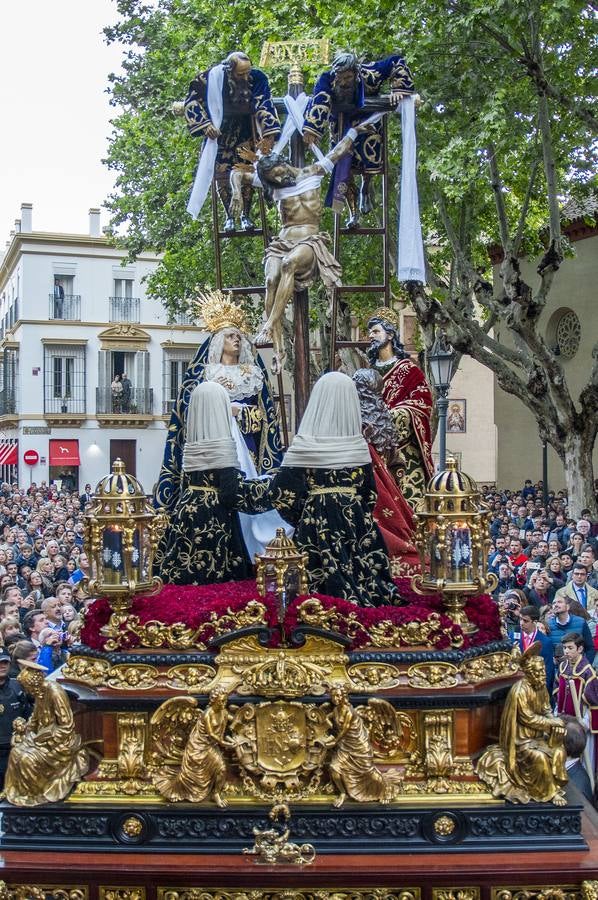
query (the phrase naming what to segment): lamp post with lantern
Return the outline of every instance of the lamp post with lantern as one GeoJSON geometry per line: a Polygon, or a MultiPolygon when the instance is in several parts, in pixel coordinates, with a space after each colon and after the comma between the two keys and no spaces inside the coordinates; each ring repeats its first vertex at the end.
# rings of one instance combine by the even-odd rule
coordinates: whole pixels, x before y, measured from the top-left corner
{"type": "Polygon", "coordinates": [[[439,471],[443,471],[446,466],[446,423],[448,404],[448,394],[452,377],[454,373],[455,354],[454,350],[447,340],[446,334],[442,333],[436,340],[431,350],[428,354],[428,364],[432,376],[437,397],[439,440],[439,471]]]}

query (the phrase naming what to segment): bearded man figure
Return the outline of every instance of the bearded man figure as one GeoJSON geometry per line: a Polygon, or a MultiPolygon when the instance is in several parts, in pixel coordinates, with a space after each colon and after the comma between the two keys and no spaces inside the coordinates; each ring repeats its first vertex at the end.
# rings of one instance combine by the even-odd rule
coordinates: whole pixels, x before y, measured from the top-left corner
{"type": "MultiPolygon", "coordinates": [[[[330,69],[320,74],[304,113],[303,138],[307,147],[320,143],[328,125],[332,142],[336,143],[343,135],[339,133],[340,117],[344,117],[345,126],[356,126],[369,115],[364,108],[366,99],[378,96],[386,83],[390,82],[390,104],[395,107],[404,95],[413,92],[414,86],[410,71],[403,57],[397,53],[377,61],[365,62],[351,52],[339,52],[334,58],[330,69]]],[[[373,209],[371,185],[373,176],[383,171],[383,140],[381,123],[357,139],[351,152],[336,164],[325,203],[339,213],[346,201],[350,211],[347,227],[358,227],[359,213],[366,215],[373,209]],[[362,180],[358,210],[355,177],[359,173],[362,180]]]]}
{"type": "Polygon", "coordinates": [[[414,511],[423,496],[429,479],[434,472],[431,454],[431,436],[430,421],[432,410],[432,393],[422,370],[411,360],[401,344],[398,317],[390,308],[380,308],[370,318],[367,324],[370,341],[368,356],[371,366],[379,372],[383,379],[383,399],[390,412],[398,437],[398,448],[406,462],[398,481],[403,496],[414,511]]]}
{"type": "Polygon", "coordinates": [[[377,497],[373,517],[381,533],[391,561],[393,576],[410,576],[420,571],[418,553],[413,542],[415,527],[413,511],[404,498],[398,485],[404,470],[404,460],[398,449],[399,439],[388,408],[384,402],[382,395],[384,385],[382,377],[376,369],[357,369],[353,376],[359,397],[364,437],[368,443],[376,485],[377,497]]]}
{"type": "MultiPolygon", "coordinates": [[[[213,171],[218,193],[226,213],[224,232],[233,232],[235,228],[230,181],[231,168],[241,160],[240,150],[254,150],[258,139],[263,147],[271,148],[280,135],[280,123],[272,100],[268,78],[262,71],[253,67],[248,55],[240,51],[233,51],[219,64],[197,74],[190,86],[183,109],[190,135],[218,142],[213,171]]],[[[255,227],[251,218],[252,186],[248,183],[244,188],[240,213],[240,230],[251,231],[255,227]]],[[[196,218],[208,191],[199,191],[200,200],[192,197],[189,210],[196,218]]]]}

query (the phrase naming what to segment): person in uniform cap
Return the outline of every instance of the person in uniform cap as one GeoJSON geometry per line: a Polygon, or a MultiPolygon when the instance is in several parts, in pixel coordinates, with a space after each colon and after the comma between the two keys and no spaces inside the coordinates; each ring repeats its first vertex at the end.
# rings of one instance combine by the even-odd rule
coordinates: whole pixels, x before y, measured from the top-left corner
{"type": "Polygon", "coordinates": [[[11,662],[10,655],[3,647],[0,651],[0,789],[4,788],[4,780],[10,751],[13,723],[16,718],[28,718],[31,710],[30,702],[22,687],[17,680],[9,677],[9,670],[11,662]]]}

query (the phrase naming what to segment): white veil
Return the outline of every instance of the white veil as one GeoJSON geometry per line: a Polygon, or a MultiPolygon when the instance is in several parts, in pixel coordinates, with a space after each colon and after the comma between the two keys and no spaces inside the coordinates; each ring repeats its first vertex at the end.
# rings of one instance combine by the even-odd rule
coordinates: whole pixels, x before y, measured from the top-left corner
{"type": "Polygon", "coordinates": [[[362,434],[362,423],[358,393],[352,379],[340,372],[331,372],[320,377],[314,387],[297,433],[284,457],[282,465],[286,467],[319,468],[333,469],[365,465],[372,462],[367,444],[362,434]]]}
{"type": "Polygon", "coordinates": [[[187,472],[229,468],[240,468],[235,443],[232,432],[232,419],[230,403],[227,391],[220,385],[214,382],[203,382],[196,386],[191,395],[187,414],[186,437],[183,453],[183,470],[187,472]]]}

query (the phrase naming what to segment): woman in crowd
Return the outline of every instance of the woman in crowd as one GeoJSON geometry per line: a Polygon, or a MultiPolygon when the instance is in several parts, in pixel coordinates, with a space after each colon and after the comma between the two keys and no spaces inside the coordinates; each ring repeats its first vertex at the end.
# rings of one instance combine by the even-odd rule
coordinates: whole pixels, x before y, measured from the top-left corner
{"type": "Polygon", "coordinates": [[[392,580],[389,558],[372,515],[377,497],[370,453],[363,435],[359,399],[355,385],[349,377],[340,372],[322,375],[316,383],[297,433],[284,457],[279,473],[274,477],[271,488],[272,501],[283,517],[296,528],[294,539],[299,549],[308,554],[307,568],[310,590],[343,598],[361,606],[376,606],[400,602],[398,591],[392,580]]]}
{"type": "Polygon", "coordinates": [[[563,577],[561,560],[559,556],[553,556],[548,561],[548,570],[555,586],[556,590],[565,585],[566,579],[563,577]]]}
{"type": "Polygon", "coordinates": [[[574,532],[571,536],[569,545],[564,552],[569,554],[575,563],[581,551],[581,548],[584,543],[584,538],[582,534],[578,532],[574,532]]]}

